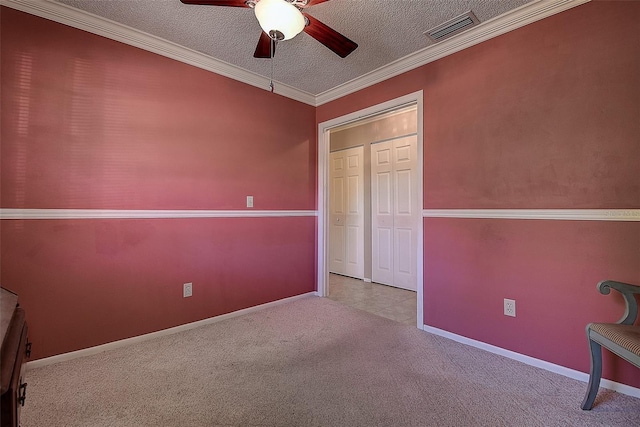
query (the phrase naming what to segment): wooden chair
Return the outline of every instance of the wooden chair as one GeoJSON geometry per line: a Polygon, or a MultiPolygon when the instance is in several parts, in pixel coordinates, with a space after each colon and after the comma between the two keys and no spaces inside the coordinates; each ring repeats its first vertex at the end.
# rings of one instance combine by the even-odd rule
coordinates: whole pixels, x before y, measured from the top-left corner
{"type": "Polygon", "coordinates": [[[627,361],[640,368],[640,326],[634,326],[638,313],[638,304],[635,298],[635,294],[640,294],[640,286],[613,281],[603,281],[596,285],[601,294],[609,294],[611,288],[619,291],[624,297],[626,308],[623,317],[616,323],[591,323],[587,325],[586,332],[589,344],[591,361],[591,369],[587,392],[581,406],[582,410],[591,410],[599,388],[602,371],[602,346],[627,361]]]}

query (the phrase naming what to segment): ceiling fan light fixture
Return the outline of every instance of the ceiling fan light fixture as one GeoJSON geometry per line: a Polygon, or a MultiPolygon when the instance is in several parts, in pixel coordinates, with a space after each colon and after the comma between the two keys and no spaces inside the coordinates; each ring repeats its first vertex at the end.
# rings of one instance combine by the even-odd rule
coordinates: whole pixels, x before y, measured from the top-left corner
{"type": "Polygon", "coordinates": [[[292,4],[284,0],[260,0],[254,7],[255,14],[263,31],[271,37],[280,40],[288,40],[294,37],[304,29],[305,25],[305,19],[301,12],[292,4]]]}

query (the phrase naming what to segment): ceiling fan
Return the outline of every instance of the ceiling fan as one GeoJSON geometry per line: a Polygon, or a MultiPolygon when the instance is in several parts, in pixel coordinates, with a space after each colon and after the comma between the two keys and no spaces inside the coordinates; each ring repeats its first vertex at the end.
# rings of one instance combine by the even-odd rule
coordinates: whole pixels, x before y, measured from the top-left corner
{"type": "Polygon", "coordinates": [[[272,58],[275,51],[275,46],[278,41],[289,39],[303,31],[317,40],[342,58],[346,57],[358,47],[356,43],[331,28],[303,11],[304,9],[330,0],[179,0],[185,4],[252,8],[263,30],[254,53],[254,58],[272,58]]]}

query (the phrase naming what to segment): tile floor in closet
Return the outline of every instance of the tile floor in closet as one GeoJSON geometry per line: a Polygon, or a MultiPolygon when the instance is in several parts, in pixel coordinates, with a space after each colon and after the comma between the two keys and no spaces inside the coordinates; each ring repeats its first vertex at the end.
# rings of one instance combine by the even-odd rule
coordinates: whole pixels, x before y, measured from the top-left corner
{"type": "Polygon", "coordinates": [[[361,280],[335,274],[330,274],[329,289],[329,298],[353,307],[409,325],[416,326],[417,322],[416,292],[379,284],[365,282],[361,280]]]}

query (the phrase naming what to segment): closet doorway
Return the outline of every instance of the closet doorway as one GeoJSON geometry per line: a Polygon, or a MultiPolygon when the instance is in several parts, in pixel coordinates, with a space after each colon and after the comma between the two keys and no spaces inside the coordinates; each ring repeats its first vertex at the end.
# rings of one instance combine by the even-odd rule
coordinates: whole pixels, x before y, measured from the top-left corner
{"type": "Polygon", "coordinates": [[[413,291],[418,294],[414,308],[419,328],[422,324],[422,163],[420,159],[422,151],[422,94],[420,92],[355,114],[319,124],[319,254],[318,293],[323,296],[329,296],[329,279],[336,283],[336,274],[362,280],[365,287],[371,282],[413,291]]]}

